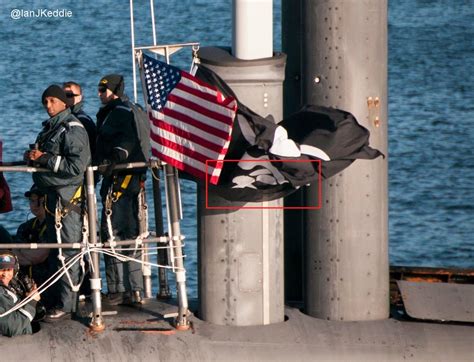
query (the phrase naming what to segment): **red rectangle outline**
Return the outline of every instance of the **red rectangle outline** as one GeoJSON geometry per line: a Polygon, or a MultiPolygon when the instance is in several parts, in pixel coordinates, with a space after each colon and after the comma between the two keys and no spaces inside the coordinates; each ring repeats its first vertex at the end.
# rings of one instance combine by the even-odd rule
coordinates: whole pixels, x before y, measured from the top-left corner
{"type": "Polygon", "coordinates": [[[321,209],[322,189],[321,161],[322,160],[216,160],[208,159],[206,161],[206,165],[205,196],[205,205],[206,209],[221,210],[227,210],[250,209],[270,209],[293,210],[317,210],[321,209]],[[208,167],[209,162],[277,162],[314,162],[318,163],[318,206],[271,206],[267,207],[253,206],[209,206],[208,201],[209,186],[208,185],[209,182],[208,177],[208,167]]]}

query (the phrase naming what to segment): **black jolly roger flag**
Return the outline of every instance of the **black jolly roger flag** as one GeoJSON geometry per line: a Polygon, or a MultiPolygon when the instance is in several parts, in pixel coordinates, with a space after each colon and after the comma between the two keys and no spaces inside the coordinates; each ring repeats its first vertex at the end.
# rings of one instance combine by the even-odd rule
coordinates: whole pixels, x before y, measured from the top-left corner
{"type": "Polygon", "coordinates": [[[261,117],[239,101],[227,84],[208,68],[200,65],[195,76],[215,86],[226,96],[231,96],[237,99],[238,106],[230,143],[218,184],[209,186],[209,190],[230,201],[257,202],[274,200],[288,195],[303,186],[318,180],[320,164],[322,178],[328,178],[343,170],[357,159],[373,159],[385,155],[369,146],[369,131],[358,123],[353,114],[337,109],[312,105],[307,105],[297,112],[276,124],[271,120],[261,117]],[[295,161],[320,160],[322,162],[296,162],[295,161]]]}

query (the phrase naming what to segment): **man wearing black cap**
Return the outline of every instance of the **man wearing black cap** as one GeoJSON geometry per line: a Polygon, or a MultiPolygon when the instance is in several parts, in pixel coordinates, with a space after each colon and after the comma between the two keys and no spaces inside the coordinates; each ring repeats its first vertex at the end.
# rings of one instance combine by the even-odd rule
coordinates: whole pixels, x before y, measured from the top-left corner
{"type": "MultiPolygon", "coordinates": [[[[122,76],[117,74],[109,74],[101,79],[98,85],[98,95],[103,105],[97,115],[97,122],[98,132],[96,153],[94,159],[95,164],[110,164],[136,162],[144,161],[132,110],[121,98],[124,94],[124,81],[122,76]]],[[[112,172],[112,166],[105,171],[100,193],[103,204],[103,209],[101,227],[101,237],[103,241],[110,240],[106,210],[111,211],[111,222],[114,240],[124,240],[135,239],[139,235],[138,208],[138,196],[144,184],[146,170],[137,170],[137,169],[112,172]]],[[[138,303],[142,302],[143,278],[141,266],[138,262],[122,262],[112,257],[104,256],[105,259],[109,304],[119,304],[131,302],[138,303]]],[[[141,252],[128,252],[135,258],[141,258],[141,252]]]]}
{"type": "MultiPolygon", "coordinates": [[[[32,296],[32,300],[22,307],[14,311],[9,311],[20,302],[20,297],[10,285],[10,283],[15,276],[18,270],[18,262],[15,255],[11,252],[6,250],[0,250],[0,315],[4,315],[0,319],[0,335],[11,337],[26,334],[32,334],[32,328],[31,323],[35,317],[36,309],[36,303],[40,300],[40,296],[37,292],[35,285],[25,296],[32,296]]],[[[3,244],[4,241],[0,240],[3,244]]]]}
{"type": "MultiPolygon", "coordinates": [[[[57,85],[51,85],[44,92],[42,96],[42,102],[50,118],[43,123],[43,127],[36,140],[37,148],[26,153],[26,158],[36,164],[51,171],[33,173],[33,181],[45,195],[47,234],[47,242],[70,243],[77,243],[82,241],[82,221],[81,208],[83,200],[83,187],[84,173],[91,160],[90,150],[87,132],[81,122],[71,114],[71,110],[67,106],[67,96],[61,87],[57,85]],[[57,234],[55,225],[61,226],[57,234]]],[[[76,295],[70,285],[69,280],[74,284],[78,284],[80,272],[78,263],[75,263],[63,277],[60,281],[58,288],[59,296],[56,308],[48,312],[45,321],[55,321],[70,316],[76,304],[76,295]]],[[[68,259],[77,253],[71,249],[58,250],[60,251],[52,251],[49,258],[50,268],[60,269],[64,263],[64,258],[68,259]]]]}

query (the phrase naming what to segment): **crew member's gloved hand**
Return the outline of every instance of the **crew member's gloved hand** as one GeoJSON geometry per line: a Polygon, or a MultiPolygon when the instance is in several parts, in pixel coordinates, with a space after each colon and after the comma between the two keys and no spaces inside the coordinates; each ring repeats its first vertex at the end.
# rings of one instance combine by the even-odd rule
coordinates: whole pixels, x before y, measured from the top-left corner
{"type": "Polygon", "coordinates": [[[99,172],[104,178],[109,177],[112,175],[115,167],[115,162],[105,159],[102,163],[98,170],[99,172]]]}
{"type": "Polygon", "coordinates": [[[117,164],[122,162],[126,160],[128,153],[127,151],[121,148],[117,147],[115,147],[112,151],[112,153],[110,159],[106,159],[102,161],[102,165],[104,165],[103,167],[99,168],[99,172],[105,177],[110,177],[112,174],[116,165],[117,164]]]}
{"type": "Polygon", "coordinates": [[[129,156],[128,151],[123,148],[119,147],[115,147],[112,152],[111,159],[116,163],[121,163],[126,161],[128,157],[129,156]]]}
{"type": "Polygon", "coordinates": [[[47,166],[49,159],[50,159],[54,156],[48,153],[43,153],[40,157],[35,160],[34,162],[39,164],[40,166],[45,167],[47,166]]]}

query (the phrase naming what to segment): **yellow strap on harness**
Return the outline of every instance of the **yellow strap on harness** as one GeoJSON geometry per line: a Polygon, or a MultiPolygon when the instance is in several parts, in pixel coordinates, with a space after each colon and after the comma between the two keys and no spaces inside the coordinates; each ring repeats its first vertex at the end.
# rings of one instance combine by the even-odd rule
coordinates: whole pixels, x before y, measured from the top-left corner
{"type": "Polygon", "coordinates": [[[39,233],[38,237],[42,237],[47,228],[47,226],[45,222],[39,233]]]}
{"type": "MultiPolygon", "coordinates": [[[[69,202],[61,211],[61,217],[65,217],[70,210],[71,208],[76,206],[81,202],[83,186],[81,184],[76,190],[73,196],[69,202]]],[[[44,195],[45,199],[44,204],[46,212],[55,217],[55,213],[48,209],[47,206],[47,195],[44,195]]]]}
{"type": "Polygon", "coordinates": [[[69,205],[64,206],[62,212],[62,217],[66,216],[70,210],[75,209],[80,215],[80,208],[78,212],[78,207],[77,205],[81,202],[82,196],[82,191],[83,187],[81,184],[76,190],[73,196],[70,200],[68,204],[69,205]]]}
{"type": "MultiPolygon", "coordinates": [[[[44,223],[40,229],[38,233],[38,238],[37,242],[39,242],[39,238],[42,237],[42,236],[46,230],[47,226],[45,221],[44,223]]],[[[35,230],[36,230],[37,226],[37,222],[40,220],[37,218],[35,218],[33,222],[32,229],[35,230]]]]}
{"type": "MultiPolygon", "coordinates": [[[[120,190],[126,190],[132,178],[132,175],[126,175],[121,185],[120,186],[120,190]]],[[[123,192],[121,191],[117,191],[113,193],[113,201],[116,201],[122,196],[123,192]]]]}
{"type": "Polygon", "coordinates": [[[70,201],[72,203],[80,201],[82,193],[82,185],[78,187],[78,188],[73,196],[70,201]]]}

